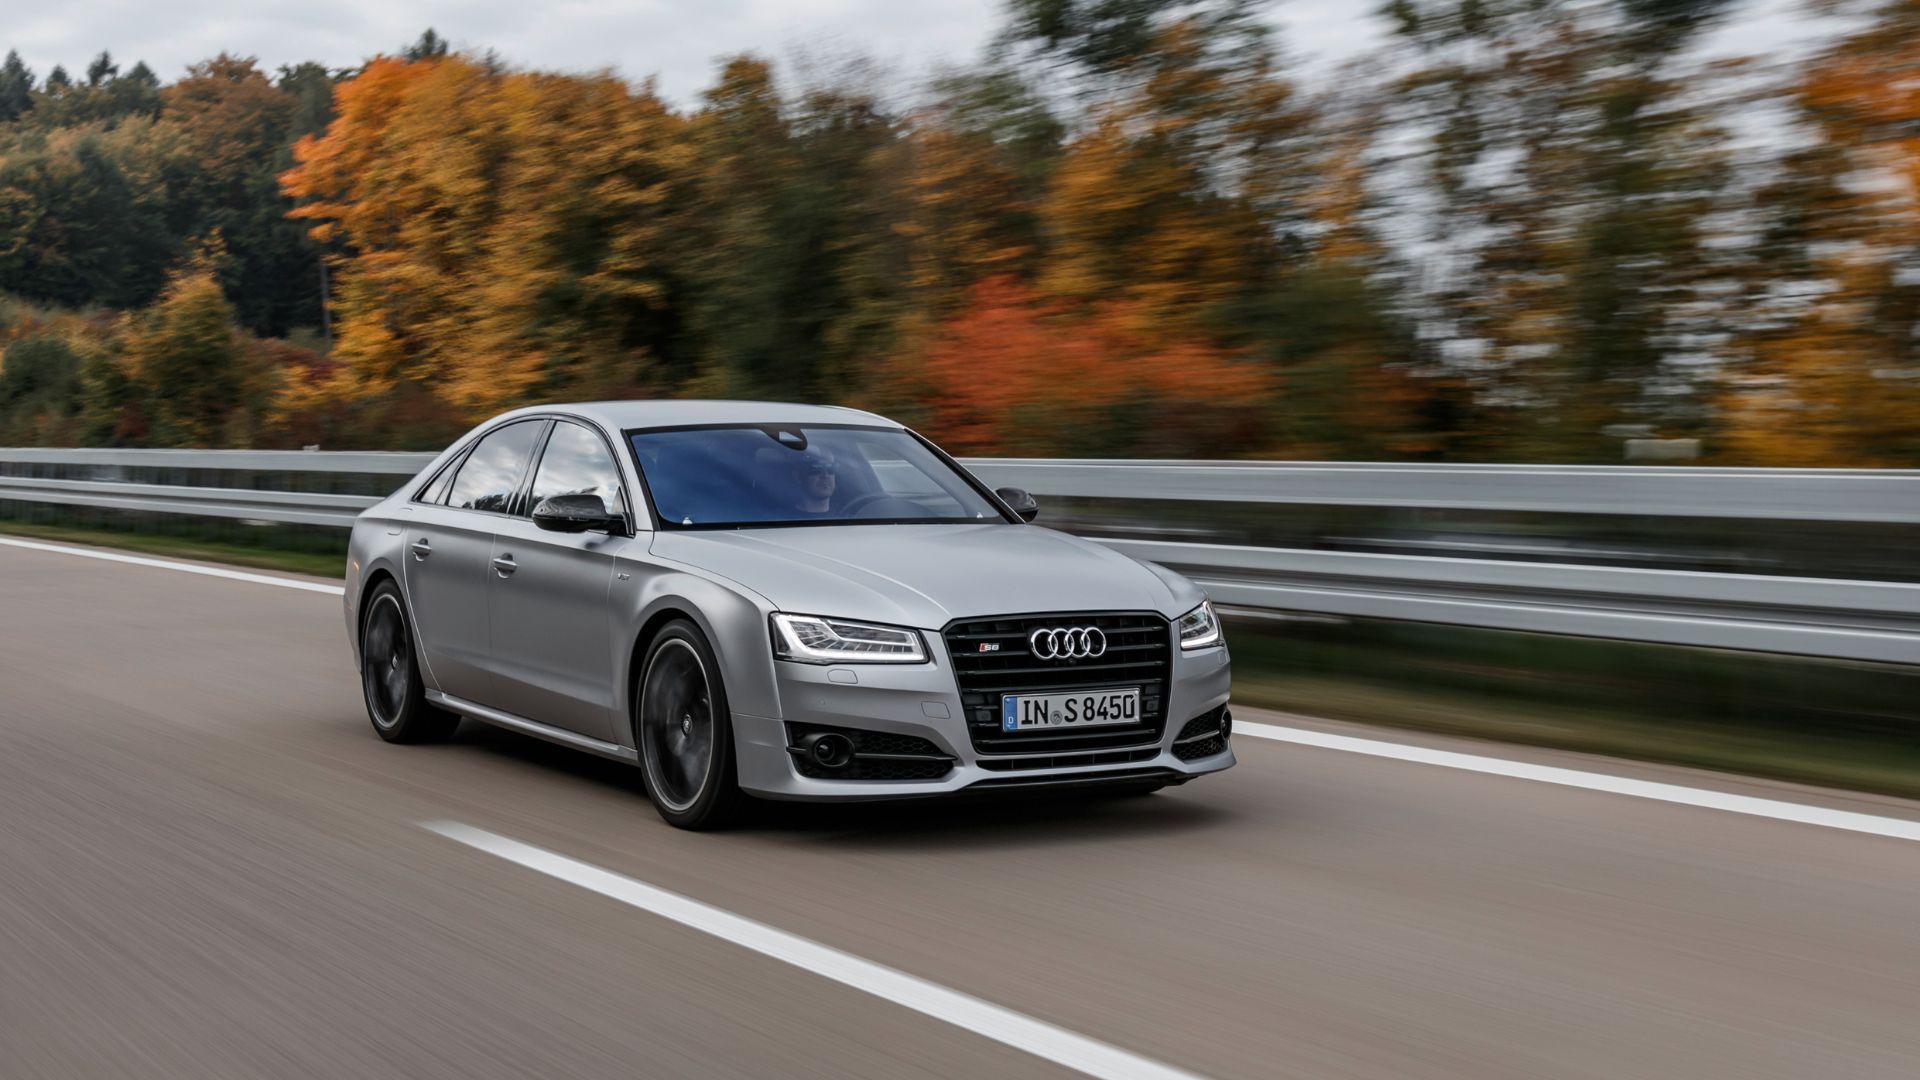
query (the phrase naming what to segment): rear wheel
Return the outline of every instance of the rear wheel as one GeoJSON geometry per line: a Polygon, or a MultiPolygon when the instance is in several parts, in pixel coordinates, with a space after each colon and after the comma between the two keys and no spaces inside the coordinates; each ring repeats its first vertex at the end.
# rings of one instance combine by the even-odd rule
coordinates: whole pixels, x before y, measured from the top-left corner
{"type": "Polygon", "coordinates": [[[363,694],[369,718],[379,736],[392,743],[415,743],[443,740],[457,727],[459,717],[430,705],[426,699],[410,628],[396,584],[384,580],[372,590],[364,608],[361,632],[361,667],[363,694]]]}
{"type": "Polygon", "coordinates": [[[634,732],[648,791],[658,812],[670,825],[693,830],[715,828],[734,819],[746,800],[737,783],[731,716],[715,656],[695,625],[680,619],[664,627],[649,647],[635,700],[634,732]]]}

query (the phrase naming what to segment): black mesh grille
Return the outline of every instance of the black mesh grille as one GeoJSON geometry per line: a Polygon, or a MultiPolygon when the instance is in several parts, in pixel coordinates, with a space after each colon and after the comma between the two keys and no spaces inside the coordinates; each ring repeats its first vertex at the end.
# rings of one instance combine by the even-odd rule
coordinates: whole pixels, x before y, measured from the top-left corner
{"type": "Polygon", "coordinates": [[[800,754],[792,755],[796,769],[802,776],[821,779],[864,780],[919,780],[938,779],[952,770],[953,759],[932,742],[920,737],[894,733],[802,723],[788,723],[789,746],[811,733],[837,733],[847,736],[854,744],[854,758],[840,769],[827,768],[800,754]]]}
{"type": "Polygon", "coordinates": [[[1157,743],[1164,730],[1167,681],[1170,669],[1171,634],[1169,621],[1154,612],[1138,613],[1048,613],[963,621],[948,625],[943,633],[956,673],[963,711],[974,748],[982,754],[1048,754],[1121,748],[1157,743]],[[1141,723],[1061,732],[1046,729],[1003,733],[999,724],[1002,694],[1125,688],[1138,686],[1141,691],[1141,723]],[[1054,627],[1096,627],[1106,635],[1107,647],[1103,656],[1084,660],[1047,661],[1032,655],[1028,638],[1035,630],[1054,627]],[[982,653],[981,645],[998,646],[982,653]]]}
{"type": "Polygon", "coordinates": [[[1173,747],[1174,755],[1185,762],[1221,754],[1227,747],[1226,739],[1222,733],[1222,721],[1227,707],[1223,705],[1188,722],[1177,735],[1173,747]]]}

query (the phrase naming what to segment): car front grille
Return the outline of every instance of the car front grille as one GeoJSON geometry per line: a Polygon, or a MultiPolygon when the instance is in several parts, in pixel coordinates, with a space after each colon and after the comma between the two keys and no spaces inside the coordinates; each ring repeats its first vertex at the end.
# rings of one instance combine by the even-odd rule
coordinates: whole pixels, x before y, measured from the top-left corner
{"type": "Polygon", "coordinates": [[[957,621],[942,632],[955,670],[964,715],[974,749],[981,754],[1049,754],[1116,749],[1157,743],[1164,731],[1167,690],[1171,667],[1171,629],[1168,620],[1153,612],[1029,614],[957,621]],[[1002,732],[1000,723],[1001,695],[1130,688],[1140,688],[1142,717],[1139,723],[1079,730],[1002,732]],[[1032,654],[1028,639],[1035,630],[1059,627],[1096,627],[1107,637],[1105,654],[1087,659],[1047,660],[1032,654]]]}

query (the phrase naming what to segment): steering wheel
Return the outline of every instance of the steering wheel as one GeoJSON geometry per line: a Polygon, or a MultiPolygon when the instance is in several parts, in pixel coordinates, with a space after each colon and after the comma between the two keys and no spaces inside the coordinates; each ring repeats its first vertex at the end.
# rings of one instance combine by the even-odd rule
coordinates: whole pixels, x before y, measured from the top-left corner
{"type": "Polygon", "coordinates": [[[845,504],[841,509],[842,515],[853,516],[858,511],[881,500],[895,498],[890,494],[883,491],[866,493],[855,497],[845,504]]]}

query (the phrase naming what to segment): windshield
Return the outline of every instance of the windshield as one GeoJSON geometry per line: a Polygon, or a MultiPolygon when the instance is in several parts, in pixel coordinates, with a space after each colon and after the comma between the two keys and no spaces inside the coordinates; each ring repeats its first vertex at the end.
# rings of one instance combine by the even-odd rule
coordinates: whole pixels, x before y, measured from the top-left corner
{"type": "Polygon", "coordinates": [[[663,528],[718,528],[772,525],[917,523],[978,520],[1005,521],[1000,511],[934,452],[905,430],[830,426],[742,426],[636,432],[630,438],[663,528]]]}

